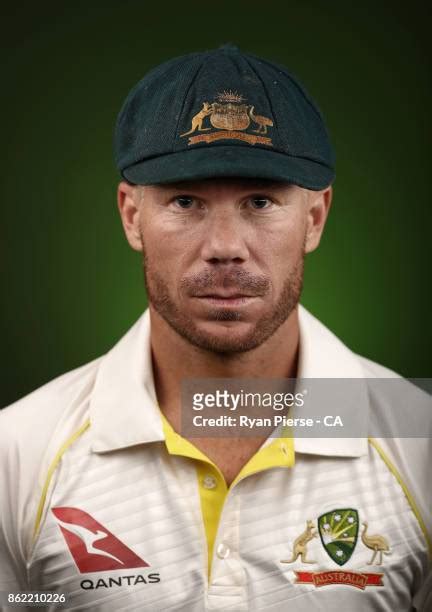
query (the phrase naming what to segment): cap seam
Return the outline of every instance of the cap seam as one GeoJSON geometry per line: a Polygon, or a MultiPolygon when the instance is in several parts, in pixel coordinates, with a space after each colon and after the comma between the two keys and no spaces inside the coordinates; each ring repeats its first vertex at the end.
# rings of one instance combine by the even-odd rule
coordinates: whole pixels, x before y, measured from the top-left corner
{"type": "Polygon", "coordinates": [[[276,68],[282,72],[292,83],[307,102],[310,107],[314,112],[318,116],[323,123],[324,121],[323,114],[314,101],[312,101],[311,97],[307,91],[299,84],[294,76],[283,66],[272,62],[263,58],[259,58],[251,54],[247,54],[256,59],[260,61],[260,62],[265,64],[269,67],[274,70],[276,68]]]}
{"type": "MultiPolygon", "coordinates": [[[[186,90],[184,97],[179,114],[175,127],[173,138],[171,145],[174,152],[176,152],[174,146],[175,148],[175,143],[178,136],[176,135],[178,134],[180,121],[183,115],[183,111],[185,106],[187,97],[190,90],[196,80],[204,65],[204,58],[201,57],[201,63],[197,69],[191,80],[187,89],[186,90]]],[[[205,53],[201,55],[206,55],[205,53]]]]}
{"type": "MultiPolygon", "coordinates": [[[[268,90],[261,76],[251,64],[249,60],[245,54],[243,56],[245,60],[249,67],[259,80],[260,81],[266,95],[270,108],[273,118],[276,119],[276,114],[274,110],[270,95],[269,94],[268,90]]],[[[278,136],[280,139],[280,136],[278,132],[278,136]]]]}

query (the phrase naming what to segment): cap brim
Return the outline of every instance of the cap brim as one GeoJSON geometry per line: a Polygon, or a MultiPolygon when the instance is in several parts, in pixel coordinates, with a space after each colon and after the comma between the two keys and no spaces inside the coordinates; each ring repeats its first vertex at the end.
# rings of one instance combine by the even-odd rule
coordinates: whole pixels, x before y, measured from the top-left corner
{"type": "Polygon", "coordinates": [[[167,154],[139,162],[122,170],[122,176],[130,182],[136,184],[148,185],[153,184],[163,184],[220,177],[232,177],[266,179],[292,183],[311,190],[319,190],[323,189],[332,183],[335,175],[333,169],[321,163],[308,159],[291,156],[267,149],[241,146],[221,146],[204,147],[167,154]]]}

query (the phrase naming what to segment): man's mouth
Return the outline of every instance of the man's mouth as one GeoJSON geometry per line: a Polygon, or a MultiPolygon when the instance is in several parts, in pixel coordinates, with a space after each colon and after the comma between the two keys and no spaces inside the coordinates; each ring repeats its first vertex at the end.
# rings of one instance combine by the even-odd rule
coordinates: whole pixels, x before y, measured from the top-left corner
{"type": "Polygon", "coordinates": [[[210,304],[222,306],[239,306],[245,304],[247,304],[259,296],[254,295],[241,293],[237,292],[213,292],[208,293],[195,295],[194,297],[199,299],[210,304]]]}
{"type": "Polygon", "coordinates": [[[212,291],[210,292],[200,294],[196,294],[195,297],[199,297],[227,299],[235,298],[250,297],[254,297],[250,294],[242,293],[237,291],[233,292],[212,291]]]}

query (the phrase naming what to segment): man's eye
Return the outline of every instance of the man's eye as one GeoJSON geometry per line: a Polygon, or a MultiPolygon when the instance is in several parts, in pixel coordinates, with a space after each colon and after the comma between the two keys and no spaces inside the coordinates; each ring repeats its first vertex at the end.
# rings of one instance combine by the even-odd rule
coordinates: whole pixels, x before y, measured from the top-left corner
{"type": "Polygon", "coordinates": [[[250,199],[250,200],[252,207],[252,208],[257,210],[266,209],[270,207],[272,203],[273,202],[269,199],[264,197],[254,197],[250,199]]]}
{"type": "Polygon", "coordinates": [[[179,196],[174,199],[174,201],[180,208],[185,209],[190,209],[192,206],[194,202],[194,198],[193,198],[189,196],[179,196]]]}

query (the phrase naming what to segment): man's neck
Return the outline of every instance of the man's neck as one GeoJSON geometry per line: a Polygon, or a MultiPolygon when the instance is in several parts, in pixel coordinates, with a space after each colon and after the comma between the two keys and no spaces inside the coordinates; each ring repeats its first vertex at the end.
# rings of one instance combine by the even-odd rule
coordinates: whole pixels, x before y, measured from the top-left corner
{"type": "Polygon", "coordinates": [[[280,378],[296,376],[299,339],[298,308],[294,310],[288,318],[270,338],[256,349],[232,355],[214,353],[192,345],[173,330],[155,310],[150,307],[151,329],[151,343],[155,388],[160,408],[176,431],[180,431],[181,397],[181,388],[182,378],[280,378]]]}
{"type": "MultiPolygon", "coordinates": [[[[192,345],[173,330],[151,307],[151,344],[155,387],[160,409],[176,431],[181,433],[181,383],[184,378],[273,378],[296,377],[299,337],[298,310],[294,310],[282,326],[262,345],[250,351],[233,355],[219,355],[192,345]]],[[[267,437],[262,435],[257,437],[228,438],[194,437],[190,441],[218,466],[229,486],[244,466],[262,445],[267,437]]]]}

